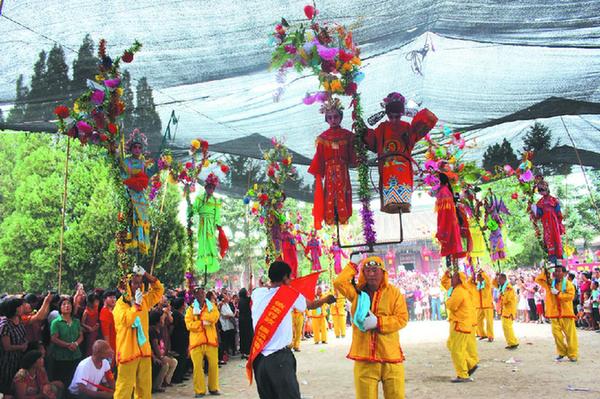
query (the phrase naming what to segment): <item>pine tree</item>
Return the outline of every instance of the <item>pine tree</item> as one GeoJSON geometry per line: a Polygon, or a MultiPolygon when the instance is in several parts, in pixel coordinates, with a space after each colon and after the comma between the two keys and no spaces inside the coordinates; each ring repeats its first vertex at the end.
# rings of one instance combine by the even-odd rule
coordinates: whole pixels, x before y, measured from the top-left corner
{"type": "Polygon", "coordinates": [[[38,59],[34,65],[33,75],[31,79],[31,88],[27,95],[27,103],[24,121],[36,121],[43,120],[44,101],[47,99],[48,94],[47,83],[45,79],[46,71],[46,51],[40,51],[38,59]]]}
{"type": "Polygon", "coordinates": [[[68,67],[65,60],[65,56],[63,48],[61,46],[55,45],[48,54],[47,67],[45,78],[49,95],[48,100],[45,104],[43,115],[45,120],[50,120],[55,118],[53,111],[56,106],[64,103],[69,97],[69,91],[70,81],[68,75],[68,67]]]}
{"type": "Polygon", "coordinates": [[[25,115],[27,111],[27,105],[28,89],[23,83],[24,78],[22,73],[17,80],[16,85],[16,97],[14,107],[11,109],[7,118],[7,122],[14,123],[22,123],[25,119],[25,115]]]}
{"type": "Polygon", "coordinates": [[[0,109],[0,123],[4,123],[4,118],[2,109],[0,109]]]}
{"type": "MultiPolygon", "coordinates": [[[[524,143],[523,148],[524,151],[533,151],[535,153],[543,151],[549,151],[560,144],[557,140],[553,147],[552,142],[552,133],[548,127],[536,121],[530,128],[523,140],[524,143]]],[[[545,175],[568,175],[571,171],[571,165],[560,163],[551,163],[546,165],[536,167],[538,173],[545,175]]]]}
{"type": "Polygon", "coordinates": [[[501,144],[497,143],[489,146],[484,153],[482,165],[484,169],[493,172],[496,166],[502,167],[508,164],[515,168],[518,164],[518,160],[508,139],[504,139],[501,144]]]}
{"type": "Polygon", "coordinates": [[[73,78],[70,91],[73,98],[75,98],[82,94],[87,89],[86,80],[89,79],[94,79],[98,69],[98,65],[99,61],[94,52],[94,43],[88,33],[83,40],[82,44],[79,49],[77,57],[73,64],[73,78]]]}
{"type": "Polygon", "coordinates": [[[131,132],[135,127],[135,113],[134,94],[131,85],[131,78],[130,73],[125,69],[122,74],[122,83],[123,91],[122,100],[125,104],[125,108],[123,120],[124,132],[131,132]]]}
{"type": "Polygon", "coordinates": [[[149,85],[146,78],[144,77],[139,80],[136,89],[136,97],[137,103],[134,114],[135,116],[135,126],[139,128],[147,136],[149,146],[148,150],[154,158],[159,150],[162,139],[160,118],[156,110],[153,98],[152,89],[149,85]]]}

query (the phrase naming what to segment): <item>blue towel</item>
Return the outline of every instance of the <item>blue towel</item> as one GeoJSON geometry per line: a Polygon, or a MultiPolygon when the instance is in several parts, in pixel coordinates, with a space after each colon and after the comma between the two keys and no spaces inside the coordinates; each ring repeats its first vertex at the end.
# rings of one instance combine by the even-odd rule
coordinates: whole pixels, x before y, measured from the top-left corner
{"type": "Polygon", "coordinates": [[[140,318],[137,316],[134,321],[132,328],[137,328],[137,335],[138,343],[140,347],[144,345],[145,344],[147,340],[143,330],[140,318]]]}
{"type": "Polygon", "coordinates": [[[482,290],[485,288],[485,281],[481,281],[477,283],[477,290],[481,291],[482,290]]]}
{"type": "Polygon", "coordinates": [[[207,309],[209,313],[212,312],[214,306],[212,302],[210,300],[206,299],[205,300],[207,309]]]}
{"type": "Polygon", "coordinates": [[[360,331],[365,332],[366,331],[363,325],[364,321],[368,314],[370,310],[371,303],[369,295],[364,292],[360,292],[357,302],[357,306],[354,315],[353,319],[353,323],[358,327],[360,331]]]}

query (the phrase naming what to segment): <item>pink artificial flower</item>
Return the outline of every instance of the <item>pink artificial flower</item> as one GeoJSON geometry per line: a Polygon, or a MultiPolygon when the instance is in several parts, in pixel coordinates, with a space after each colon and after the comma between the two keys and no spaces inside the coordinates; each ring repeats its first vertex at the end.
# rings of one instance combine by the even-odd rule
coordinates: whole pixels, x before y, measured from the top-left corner
{"type": "Polygon", "coordinates": [[[291,45],[285,45],[284,48],[287,53],[292,54],[296,54],[297,51],[295,46],[291,45]]]}
{"type": "Polygon", "coordinates": [[[508,176],[512,176],[514,173],[514,172],[513,168],[509,165],[508,164],[503,167],[504,171],[508,176]]]}
{"type": "Polygon", "coordinates": [[[522,173],[519,177],[519,181],[523,183],[529,182],[533,180],[534,176],[531,170],[527,170],[526,172],[522,173]]]}
{"type": "Polygon", "coordinates": [[[92,133],[93,129],[87,122],[83,121],[78,121],[76,125],[79,132],[84,134],[88,134],[92,133]]]}
{"type": "Polygon", "coordinates": [[[317,44],[317,50],[320,57],[325,60],[329,61],[333,61],[338,54],[340,49],[336,48],[331,48],[324,46],[320,44],[317,44]]]}
{"type": "Polygon", "coordinates": [[[437,170],[438,168],[438,162],[433,160],[429,160],[425,162],[424,167],[427,171],[428,169],[437,170]]]}
{"type": "Polygon", "coordinates": [[[90,99],[94,104],[99,105],[103,103],[105,98],[105,92],[101,90],[96,90],[91,94],[90,99]]]}
{"type": "Polygon", "coordinates": [[[120,79],[116,78],[112,79],[108,79],[104,81],[105,86],[109,88],[110,89],[115,89],[119,86],[120,82],[120,79]]]}

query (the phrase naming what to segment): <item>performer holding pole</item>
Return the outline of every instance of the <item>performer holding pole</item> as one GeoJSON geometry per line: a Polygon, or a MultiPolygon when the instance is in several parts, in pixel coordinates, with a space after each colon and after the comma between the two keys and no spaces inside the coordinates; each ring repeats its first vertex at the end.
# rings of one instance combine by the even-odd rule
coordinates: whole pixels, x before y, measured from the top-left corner
{"type": "Polygon", "coordinates": [[[516,317],[517,303],[517,296],[512,286],[504,273],[500,273],[494,280],[493,285],[498,289],[500,294],[501,313],[503,331],[507,345],[504,349],[514,350],[519,346],[519,342],[514,334],[513,325],[514,318],[516,317]]]}
{"type": "Polygon", "coordinates": [[[494,317],[492,287],[491,280],[485,271],[480,270],[475,274],[473,275],[470,281],[471,288],[476,290],[475,305],[477,312],[477,334],[480,338],[482,340],[487,338],[489,343],[494,341],[494,329],[493,325],[494,317]]]}

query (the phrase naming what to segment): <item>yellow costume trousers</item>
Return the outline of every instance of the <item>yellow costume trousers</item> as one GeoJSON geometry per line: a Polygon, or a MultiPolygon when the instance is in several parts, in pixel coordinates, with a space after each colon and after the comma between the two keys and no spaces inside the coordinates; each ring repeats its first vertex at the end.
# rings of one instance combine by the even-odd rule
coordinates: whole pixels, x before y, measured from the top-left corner
{"type": "Polygon", "coordinates": [[[468,370],[473,367],[476,363],[472,363],[472,360],[467,353],[467,346],[474,335],[455,331],[453,326],[451,323],[450,333],[447,342],[447,347],[450,352],[457,377],[464,378],[468,378],[468,370]]]}
{"type": "Polygon", "coordinates": [[[510,346],[518,345],[520,343],[519,342],[514,333],[513,324],[513,320],[510,318],[502,317],[502,325],[503,331],[507,345],[510,346]]]}
{"type": "Polygon", "coordinates": [[[471,336],[468,341],[466,349],[467,357],[467,365],[469,369],[478,364],[479,360],[477,344],[477,340],[474,326],[472,331],[469,335],[471,336]]]}
{"type": "Polygon", "coordinates": [[[346,333],[346,315],[334,315],[333,318],[333,323],[335,335],[337,337],[345,337],[346,333]]]}
{"type": "Polygon", "coordinates": [[[195,394],[206,394],[206,386],[204,368],[204,358],[206,357],[208,364],[208,387],[209,391],[219,391],[219,383],[218,379],[219,375],[218,366],[218,347],[206,345],[201,345],[191,350],[190,354],[193,365],[193,381],[195,394]]]}
{"type": "Polygon", "coordinates": [[[358,399],[378,399],[378,384],[380,380],[383,386],[384,398],[389,399],[405,398],[404,375],[404,367],[402,363],[381,363],[358,361],[354,361],[354,378],[356,397],[358,399]]]}
{"type": "Polygon", "coordinates": [[[150,356],[145,358],[138,358],[129,362],[118,365],[118,377],[116,381],[114,399],[131,399],[135,388],[135,399],[150,399],[152,396],[151,392],[152,386],[152,365],[150,356]]]}
{"type": "Polygon", "coordinates": [[[293,313],[292,322],[293,333],[292,348],[299,351],[302,334],[304,318],[303,314],[297,314],[293,313]]]}
{"type": "Polygon", "coordinates": [[[552,332],[556,345],[558,356],[566,356],[572,359],[578,359],[578,338],[574,319],[570,318],[551,318],[552,332]]]}
{"type": "Polygon", "coordinates": [[[494,313],[493,309],[478,309],[477,312],[478,321],[477,330],[477,334],[482,337],[494,338],[494,328],[493,330],[494,313]]]}
{"type": "Polygon", "coordinates": [[[321,317],[317,318],[312,318],[312,327],[314,336],[314,343],[318,343],[322,341],[326,343],[327,341],[327,328],[326,321],[325,317],[321,317]]]}

